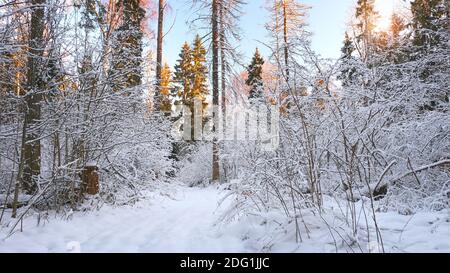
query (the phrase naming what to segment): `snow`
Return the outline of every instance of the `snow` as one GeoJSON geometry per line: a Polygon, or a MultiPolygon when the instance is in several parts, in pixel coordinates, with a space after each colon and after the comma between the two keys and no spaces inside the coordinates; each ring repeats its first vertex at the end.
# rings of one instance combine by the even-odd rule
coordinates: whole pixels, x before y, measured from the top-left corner
{"type": "MultiPolygon", "coordinates": [[[[0,208],[4,206],[5,203],[8,206],[12,206],[12,205],[14,198],[14,194],[10,194],[8,195],[4,194],[0,194],[0,208]]],[[[20,194],[19,196],[18,194],[18,198],[17,200],[19,204],[24,204],[28,202],[32,197],[31,195],[20,194]]]]}
{"type": "MultiPolygon", "coordinates": [[[[313,216],[306,216],[305,221],[310,233],[308,234],[302,229],[302,243],[296,243],[294,223],[280,225],[275,223],[283,223],[281,215],[272,216],[268,218],[273,222],[272,227],[261,228],[259,240],[259,248],[264,249],[269,252],[309,252],[320,253],[343,252],[381,252],[381,247],[376,240],[375,234],[373,232],[370,242],[366,242],[367,239],[363,227],[359,230],[361,238],[359,242],[351,242],[351,240],[344,231],[345,227],[338,221],[330,221],[331,215],[323,216],[329,224],[335,224],[330,227],[333,231],[334,240],[325,224],[321,218],[313,216]],[[346,244],[352,244],[351,248],[346,244]],[[341,239],[344,238],[346,242],[341,239]]],[[[381,230],[385,253],[430,253],[434,252],[445,253],[450,252],[450,213],[418,213],[414,215],[406,216],[393,212],[387,213],[378,213],[376,217],[381,230]]]]}
{"type": "MultiPolygon", "coordinates": [[[[23,233],[17,232],[10,237],[0,241],[0,252],[65,252],[76,247],[78,242],[82,252],[234,252],[245,251],[241,239],[226,235],[221,231],[220,224],[216,225],[217,215],[221,213],[217,208],[220,195],[214,188],[206,188],[202,189],[185,187],[176,187],[176,191],[172,190],[167,193],[150,193],[147,199],[134,206],[128,206],[116,208],[108,207],[103,207],[99,211],[86,213],[78,212],[73,213],[70,220],[58,219],[50,219],[45,225],[37,226],[32,216],[25,220],[23,233]]],[[[4,228],[0,231],[0,239],[5,237],[10,229],[4,228]]]]}
{"type": "Polygon", "coordinates": [[[386,251],[399,252],[439,252],[446,253],[450,252],[450,212],[432,213],[426,212],[422,212],[407,216],[399,215],[393,212],[379,214],[379,220],[382,231],[385,235],[385,243],[391,247],[386,251]]]}
{"type": "MultiPolygon", "coordinates": [[[[300,234],[303,242],[296,243],[295,225],[278,210],[257,214],[242,214],[238,217],[228,213],[234,205],[233,197],[223,198],[231,192],[214,186],[202,188],[171,184],[163,191],[147,192],[145,198],[132,206],[113,207],[105,206],[97,211],[81,212],[74,212],[65,219],[60,216],[48,218],[45,223],[41,220],[40,225],[36,225],[37,216],[30,216],[25,219],[23,225],[23,232],[16,232],[8,237],[9,228],[4,223],[0,233],[0,252],[329,252],[374,251],[378,246],[375,242],[358,242],[357,246],[349,248],[340,237],[350,241],[345,236],[343,224],[335,214],[325,214],[321,217],[307,210],[303,212],[304,224],[300,222],[300,234]],[[332,227],[332,233],[325,223],[332,227]]],[[[401,215],[395,212],[377,213],[377,220],[380,227],[386,252],[450,252],[450,211],[417,213],[413,215],[401,215]]]]}

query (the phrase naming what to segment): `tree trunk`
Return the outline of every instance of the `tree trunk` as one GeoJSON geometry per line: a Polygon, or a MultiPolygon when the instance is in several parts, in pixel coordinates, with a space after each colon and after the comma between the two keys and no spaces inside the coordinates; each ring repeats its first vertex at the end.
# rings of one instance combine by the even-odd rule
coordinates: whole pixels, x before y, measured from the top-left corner
{"type": "Polygon", "coordinates": [[[24,160],[25,152],[24,154],[25,146],[26,125],[24,121],[22,132],[22,140],[20,154],[20,159],[18,171],[16,180],[15,181],[14,196],[12,208],[12,213],[11,217],[16,219],[17,214],[18,200],[21,180],[23,184],[23,178],[24,166],[25,162],[24,160]]]}
{"type": "Polygon", "coordinates": [[[285,68],[286,78],[286,82],[289,82],[289,73],[290,75],[289,66],[289,62],[288,57],[289,59],[288,40],[288,35],[287,16],[287,5],[286,0],[283,0],[283,28],[284,46],[284,50],[285,68]]]}
{"type": "Polygon", "coordinates": [[[27,87],[26,102],[27,108],[25,114],[24,124],[25,128],[23,154],[23,175],[21,180],[23,190],[28,194],[33,194],[37,189],[37,184],[36,179],[40,174],[40,154],[41,148],[38,131],[36,127],[41,117],[41,106],[40,104],[42,95],[39,89],[41,85],[39,76],[42,56],[43,52],[44,16],[44,10],[45,0],[31,0],[32,9],[30,26],[29,49],[27,75],[27,87]]]}
{"type": "Polygon", "coordinates": [[[220,180],[219,152],[219,147],[217,131],[218,126],[219,122],[219,117],[218,113],[219,109],[219,70],[218,72],[219,64],[219,32],[218,19],[220,4],[220,0],[213,0],[212,3],[212,68],[213,95],[213,107],[217,109],[217,111],[214,111],[213,124],[214,122],[213,129],[214,136],[213,141],[213,148],[212,171],[212,181],[215,182],[220,180]]]}
{"type": "Polygon", "coordinates": [[[157,51],[156,74],[156,82],[154,100],[154,108],[155,112],[160,110],[161,98],[160,89],[161,85],[162,73],[162,66],[163,44],[163,27],[164,17],[165,1],[163,0],[159,0],[158,17],[158,22],[157,45],[157,51]]]}
{"type": "MultiPolygon", "coordinates": [[[[226,51],[225,46],[225,36],[224,9],[223,2],[220,9],[220,45],[221,67],[221,96],[222,110],[224,114],[226,110],[226,70],[227,68],[225,52],[226,51]]],[[[224,120],[225,122],[225,117],[224,120]]]]}

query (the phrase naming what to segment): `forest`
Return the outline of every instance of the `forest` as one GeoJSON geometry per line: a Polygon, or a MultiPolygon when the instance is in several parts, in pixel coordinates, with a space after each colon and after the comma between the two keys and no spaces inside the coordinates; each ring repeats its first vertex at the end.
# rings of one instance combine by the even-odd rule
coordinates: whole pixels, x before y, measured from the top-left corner
{"type": "Polygon", "coordinates": [[[298,0],[0,0],[0,252],[324,252],[369,253],[450,252],[450,0],[339,0],[332,3],[351,2],[343,33],[335,43],[341,48],[337,58],[322,56],[313,40],[319,30],[327,32],[327,18],[323,14],[320,28],[310,22],[310,15],[318,4],[332,0],[303,1],[298,0]],[[247,5],[262,7],[265,21],[251,26],[242,21],[260,10],[247,11],[247,5]],[[245,41],[247,32],[259,33],[265,39],[245,41]],[[388,1],[395,7],[388,16],[380,10],[388,1]],[[189,15],[186,22],[174,15],[175,8],[189,15]],[[173,36],[186,42],[178,46],[173,36]]]}

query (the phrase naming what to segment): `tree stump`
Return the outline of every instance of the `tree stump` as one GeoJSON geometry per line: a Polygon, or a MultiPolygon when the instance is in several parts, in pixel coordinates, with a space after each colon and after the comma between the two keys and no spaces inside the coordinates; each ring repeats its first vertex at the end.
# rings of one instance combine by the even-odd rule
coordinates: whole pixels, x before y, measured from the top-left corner
{"type": "Polygon", "coordinates": [[[86,165],[82,173],[82,192],[87,194],[92,195],[98,194],[99,190],[99,180],[98,167],[94,165],[86,165]]]}

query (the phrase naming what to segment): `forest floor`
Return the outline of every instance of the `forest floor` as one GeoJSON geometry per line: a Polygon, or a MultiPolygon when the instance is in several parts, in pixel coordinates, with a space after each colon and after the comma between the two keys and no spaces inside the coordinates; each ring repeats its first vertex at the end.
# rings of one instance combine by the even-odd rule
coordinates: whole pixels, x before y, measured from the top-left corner
{"type": "MultiPolygon", "coordinates": [[[[223,199],[227,192],[216,187],[198,188],[167,184],[165,190],[148,192],[144,199],[135,204],[118,207],[104,206],[96,211],[74,212],[64,217],[54,214],[40,219],[39,226],[36,215],[29,216],[23,222],[23,231],[7,236],[11,227],[12,219],[6,219],[0,229],[0,252],[257,252],[261,251],[284,252],[330,252],[367,251],[360,245],[348,248],[349,242],[339,231],[344,226],[333,216],[323,218],[305,212],[301,243],[296,243],[294,223],[285,218],[280,211],[256,215],[245,215],[237,219],[233,217],[223,219],[222,215],[230,215],[229,210],[233,198],[223,199]],[[334,236],[330,236],[330,229],[325,223],[332,224],[334,236]]],[[[450,252],[450,212],[430,213],[422,213],[406,216],[392,212],[377,214],[386,252],[450,252]]]]}
{"type": "Polygon", "coordinates": [[[78,245],[81,252],[241,252],[245,250],[241,239],[221,233],[216,223],[217,215],[221,213],[218,209],[219,193],[213,188],[195,188],[176,186],[169,191],[159,192],[149,192],[145,199],[132,206],[115,207],[103,206],[100,210],[93,212],[76,212],[66,219],[49,217],[48,221],[37,226],[36,217],[28,217],[24,222],[23,232],[18,232],[3,240],[9,229],[5,227],[0,231],[0,252],[58,252],[77,251],[78,245]]]}

